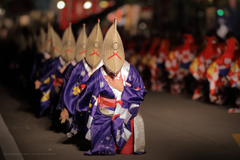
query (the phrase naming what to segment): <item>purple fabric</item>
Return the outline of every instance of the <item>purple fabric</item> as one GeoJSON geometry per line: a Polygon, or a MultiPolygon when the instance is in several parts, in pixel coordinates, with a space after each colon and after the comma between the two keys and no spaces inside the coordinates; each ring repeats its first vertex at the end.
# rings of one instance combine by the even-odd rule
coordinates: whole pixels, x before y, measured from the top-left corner
{"type": "Polygon", "coordinates": [[[127,82],[131,84],[131,87],[125,86],[121,97],[123,102],[122,108],[127,110],[132,116],[125,125],[124,120],[118,116],[111,121],[112,117],[104,115],[99,111],[99,105],[94,105],[96,101],[99,96],[105,97],[114,100],[115,96],[107,82],[105,80],[101,72],[101,68],[98,69],[92,76],[87,83],[85,89],[81,93],[78,100],[76,109],[79,111],[88,111],[89,116],[94,117],[90,128],[91,132],[91,151],[89,151],[85,154],[109,154],[109,152],[112,152],[112,148],[108,151],[103,148],[98,146],[102,144],[100,143],[105,143],[102,145],[109,147],[109,144],[112,144],[112,138],[113,136],[114,148],[115,142],[121,151],[128,139],[123,139],[125,138],[120,137],[119,141],[117,141],[117,133],[120,129],[120,136],[126,128],[131,133],[131,125],[130,120],[136,116],[140,107],[132,107],[131,109],[132,104],[139,105],[142,103],[146,94],[146,90],[144,89],[144,85],[140,76],[135,68],[131,64],[127,80],[127,82]],[[109,135],[113,135],[110,137],[111,142],[105,140],[109,135]],[[91,105],[89,107],[89,101],[91,105]]]}
{"type": "Polygon", "coordinates": [[[71,64],[69,64],[66,68],[63,73],[63,79],[62,92],[61,92],[59,101],[58,105],[56,109],[59,109],[61,106],[63,109],[64,105],[65,107],[63,99],[65,89],[70,76],[74,66],[71,64]]]}
{"type": "Polygon", "coordinates": [[[32,67],[32,70],[30,76],[30,80],[34,80],[39,77],[36,77],[36,72],[39,71],[40,71],[40,70],[43,66],[44,62],[42,61],[44,61],[44,57],[42,53],[40,54],[41,53],[36,53],[34,63],[32,67]]]}
{"type": "Polygon", "coordinates": [[[91,126],[91,131],[92,136],[91,145],[91,151],[86,152],[85,155],[115,155],[115,141],[111,133],[111,117],[109,116],[103,115],[99,110],[99,108],[97,108],[97,110],[95,113],[94,119],[91,126]]]}
{"type": "MultiPolygon", "coordinates": [[[[131,66],[129,75],[127,81],[128,82],[131,84],[131,87],[129,87],[125,86],[122,95],[121,100],[123,101],[122,106],[122,108],[127,109],[130,114],[131,114],[131,118],[128,120],[127,124],[124,124],[124,119],[119,118],[121,117],[117,117],[113,120],[112,124],[113,128],[112,130],[114,137],[117,137],[117,130],[121,130],[121,131],[125,128],[130,131],[131,131],[131,127],[130,120],[137,116],[139,109],[139,107],[135,107],[131,108],[131,105],[134,104],[140,106],[141,102],[142,103],[147,92],[146,91],[142,80],[141,77],[135,68],[136,67],[131,66]]],[[[126,141],[121,137],[119,141],[117,142],[116,143],[120,150],[123,148],[127,141],[126,141]]]]}
{"type": "Polygon", "coordinates": [[[56,61],[57,58],[53,59],[55,60],[48,59],[43,65],[43,67],[40,75],[38,79],[38,80],[42,82],[48,77],[47,74],[48,76],[47,72],[48,73],[50,68],[53,68],[49,65],[52,65],[56,63],[57,62],[54,63],[53,61],[56,61]]]}
{"type": "Polygon", "coordinates": [[[219,75],[224,76],[226,76],[228,73],[230,69],[230,66],[229,68],[221,69],[219,71],[219,75]]]}
{"type": "Polygon", "coordinates": [[[49,100],[42,102],[41,101],[40,107],[40,111],[39,116],[41,116],[46,109],[50,107],[51,107],[51,103],[50,98],[49,100]]]}
{"type": "Polygon", "coordinates": [[[62,105],[66,107],[66,109],[71,113],[69,114],[75,115],[76,106],[77,98],[78,100],[78,95],[74,95],[73,92],[74,87],[80,87],[81,84],[85,84],[88,80],[89,79],[87,70],[84,68],[83,60],[79,62],[78,62],[73,69],[68,81],[64,90],[63,91],[63,100],[62,105]]]}
{"type": "Polygon", "coordinates": [[[45,93],[49,91],[50,91],[50,97],[47,101],[41,102],[40,109],[40,117],[44,111],[48,108],[49,108],[50,106],[52,111],[54,106],[51,100],[52,98],[53,100],[56,95],[53,84],[53,83],[55,79],[50,75],[55,75],[56,78],[62,78],[62,74],[59,70],[62,66],[60,62],[59,57],[58,57],[53,60],[49,62],[46,62],[49,64],[46,64],[47,66],[42,73],[39,79],[42,83],[40,87],[40,91],[42,92],[42,96],[45,91],[45,93]],[[44,83],[44,82],[48,77],[50,78],[50,82],[47,84],[44,83]]]}

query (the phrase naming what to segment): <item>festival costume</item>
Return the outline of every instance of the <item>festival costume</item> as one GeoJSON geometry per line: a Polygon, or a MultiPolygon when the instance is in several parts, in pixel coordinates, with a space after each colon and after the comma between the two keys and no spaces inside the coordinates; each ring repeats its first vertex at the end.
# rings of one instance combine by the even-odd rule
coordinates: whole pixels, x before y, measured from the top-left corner
{"type": "Polygon", "coordinates": [[[161,91],[162,91],[164,86],[166,85],[166,79],[163,79],[166,77],[164,64],[169,52],[169,40],[165,39],[161,40],[160,46],[156,54],[152,55],[150,59],[147,64],[151,72],[151,90],[156,91],[154,90],[161,91]]]}
{"type": "Polygon", "coordinates": [[[42,97],[40,101],[41,102],[40,109],[40,117],[44,111],[48,108],[51,108],[51,112],[53,112],[56,104],[58,100],[56,96],[60,91],[60,89],[62,85],[63,79],[62,74],[60,71],[62,67],[66,65],[66,63],[60,55],[61,55],[61,44],[62,46],[61,40],[57,33],[56,33],[52,27],[50,29],[50,33],[51,37],[50,38],[51,42],[50,46],[51,54],[51,60],[47,61],[48,64],[45,65],[40,76],[38,80],[41,82],[40,89],[42,93],[42,97]]]}
{"type": "Polygon", "coordinates": [[[215,59],[223,52],[224,48],[224,44],[220,43],[217,43],[216,38],[215,36],[209,37],[206,36],[205,39],[207,42],[206,46],[198,55],[193,61],[190,66],[189,71],[198,82],[197,86],[194,91],[194,93],[192,97],[192,99],[198,99],[202,97],[203,95],[204,86],[203,86],[206,79],[206,73],[207,69],[209,66],[213,61],[215,59]]]}
{"type": "Polygon", "coordinates": [[[225,77],[227,76],[229,69],[230,71],[231,63],[233,62],[234,58],[234,54],[236,49],[237,41],[234,37],[232,37],[226,40],[226,49],[223,54],[220,55],[209,67],[207,71],[207,78],[210,84],[210,92],[209,97],[210,95],[210,101],[215,103],[218,104],[222,104],[225,102],[225,98],[227,98],[223,96],[224,90],[225,89],[224,86],[226,85],[227,81],[225,77]]]}
{"type": "Polygon", "coordinates": [[[77,105],[77,111],[87,111],[88,117],[86,138],[91,141],[91,149],[84,154],[87,155],[115,155],[117,149],[123,154],[137,153],[140,154],[145,153],[145,145],[144,124],[140,113],[138,112],[140,104],[143,102],[146,91],[144,85],[140,76],[135,68],[127,62],[125,60],[123,47],[121,39],[116,29],[116,19],[108,31],[104,40],[103,49],[103,59],[105,67],[111,72],[117,75],[114,79],[118,79],[122,76],[124,88],[123,93],[109,85],[106,81],[105,76],[108,76],[103,67],[99,68],[92,76],[87,83],[85,89],[80,93],[77,105]]]}
{"type": "MultiPolygon", "coordinates": [[[[240,81],[240,59],[238,58],[231,67],[228,73],[227,78],[228,79],[230,84],[232,88],[238,88],[239,91],[240,81]]],[[[240,113],[240,95],[238,91],[236,102],[235,101],[236,108],[230,108],[228,111],[228,113],[240,113]]]]}
{"type": "MultiPolygon", "coordinates": [[[[138,66],[138,68],[140,75],[144,75],[145,70],[150,59],[153,55],[154,54],[157,47],[159,43],[159,39],[158,37],[154,37],[150,48],[147,52],[144,52],[141,58],[140,62],[138,66]]],[[[145,77],[148,78],[150,77],[145,77]]]]}
{"type": "Polygon", "coordinates": [[[35,81],[40,75],[42,68],[44,64],[47,60],[48,58],[49,60],[50,56],[45,50],[46,34],[43,28],[40,28],[40,33],[39,37],[36,38],[37,53],[35,55],[34,63],[32,67],[32,71],[30,77],[31,80],[35,81]]]}
{"type": "Polygon", "coordinates": [[[166,69],[169,73],[169,74],[172,79],[170,91],[173,94],[179,94],[185,86],[184,82],[184,78],[186,77],[189,72],[189,66],[194,58],[195,56],[196,51],[197,47],[194,43],[194,40],[191,34],[184,34],[185,40],[184,44],[176,47],[176,49],[175,49],[169,53],[168,57],[166,60],[165,65],[166,69]]]}
{"type": "Polygon", "coordinates": [[[75,113],[76,107],[76,103],[78,99],[78,97],[80,93],[84,88],[86,83],[90,77],[98,68],[102,66],[102,60],[101,62],[102,56],[101,51],[103,39],[100,27],[100,19],[97,24],[96,24],[89,37],[88,42],[86,45],[87,39],[87,34],[86,36],[85,25],[79,36],[77,43],[75,59],[80,60],[73,69],[69,77],[69,79],[64,90],[63,89],[62,102],[61,107],[65,107],[68,111],[70,115],[69,119],[68,120],[68,129],[72,129],[71,130],[66,136],[71,137],[81,130],[82,126],[86,123],[77,121],[82,118],[83,122],[85,117],[80,117],[80,113],[75,113]],[[97,42],[96,46],[92,46],[92,44],[94,45],[95,40],[97,42]],[[85,54],[88,58],[85,59],[85,54]],[[89,66],[91,66],[95,69],[90,69],[92,68],[89,66]]]}

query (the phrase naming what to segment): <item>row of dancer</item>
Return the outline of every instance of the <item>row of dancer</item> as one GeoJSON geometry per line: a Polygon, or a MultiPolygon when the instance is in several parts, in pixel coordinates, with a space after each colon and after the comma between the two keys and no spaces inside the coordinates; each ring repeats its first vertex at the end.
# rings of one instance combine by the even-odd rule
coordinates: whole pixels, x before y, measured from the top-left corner
{"type": "Polygon", "coordinates": [[[136,154],[141,154],[145,153],[145,142],[144,125],[143,120],[139,112],[140,106],[144,99],[146,92],[142,79],[137,70],[125,60],[124,50],[121,38],[117,30],[117,19],[115,18],[114,22],[105,36],[104,41],[100,25],[99,19],[88,38],[85,29],[85,23],[76,43],[71,28],[71,23],[64,33],[62,40],[50,25],[48,25],[48,32],[46,35],[42,29],[39,39],[39,45],[40,57],[34,68],[34,74],[36,76],[35,87],[42,92],[40,115],[49,107],[52,115],[57,114],[56,110],[62,111],[58,116],[62,123],[67,123],[68,136],[70,137],[82,131],[86,133],[86,137],[91,143],[91,149],[84,154],[89,155],[115,155],[116,153],[127,154],[135,153],[136,154]],[[39,76],[35,73],[40,73],[39,76]]]}
{"type": "MultiPolygon", "coordinates": [[[[230,32],[226,37],[225,43],[218,41],[217,36],[209,34],[210,35],[205,36],[205,44],[202,49],[194,42],[194,38],[192,34],[186,33],[183,36],[183,43],[170,50],[170,41],[167,39],[161,39],[157,37],[152,38],[152,42],[150,45],[148,40],[143,41],[141,51],[132,55],[130,58],[130,63],[135,66],[143,77],[146,86],[148,85],[151,90],[156,91],[162,91],[168,87],[171,94],[181,94],[187,86],[193,91],[192,99],[196,100],[199,99],[208,99],[213,103],[221,105],[225,103],[229,97],[229,94],[225,96],[226,91],[231,87],[235,88],[239,88],[240,81],[239,80],[239,67],[238,42],[230,32]],[[148,50],[146,46],[150,46],[148,50]]],[[[240,97],[238,89],[232,89],[230,92],[237,95],[236,100],[236,108],[229,109],[230,113],[240,112],[239,108],[240,106],[240,97]]]]}

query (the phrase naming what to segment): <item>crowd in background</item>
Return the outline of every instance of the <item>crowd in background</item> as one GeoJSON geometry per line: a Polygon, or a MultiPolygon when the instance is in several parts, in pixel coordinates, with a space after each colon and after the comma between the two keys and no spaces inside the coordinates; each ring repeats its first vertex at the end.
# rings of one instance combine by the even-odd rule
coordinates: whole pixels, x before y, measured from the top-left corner
{"type": "MultiPolygon", "coordinates": [[[[239,106],[238,93],[238,73],[236,69],[238,66],[238,43],[233,34],[229,32],[225,38],[219,38],[214,30],[206,33],[204,40],[200,41],[199,35],[195,35],[190,32],[183,31],[181,39],[176,40],[168,30],[163,34],[156,34],[148,38],[141,36],[128,37],[124,36],[124,29],[121,34],[123,38],[126,60],[136,67],[143,79],[146,87],[150,90],[157,91],[166,91],[175,94],[185,93],[192,94],[192,99],[199,99],[212,102],[218,104],[225,104],[239,106]],[[214,64],[217,71],[213,72],[214,64]],[[219,74],[216,78],[212,73],[219,74]]],[[[2,72],[1,81],[6,82],[12,86],[32,90],[34,79],[32,75],[32,70],[37,54],[37,41],[40,34],[40,29],[35,29],[27,27],[14,26],[9,30],[2,26],[1,33],[8,32],[6,37],[2,37],[1,42],[1,68],[2,72]]],[[[57,30],[58,33],[62,34],[60,30],[57,30]]],[[[46,31],[46,26],[44,26],[46,31]]]]}

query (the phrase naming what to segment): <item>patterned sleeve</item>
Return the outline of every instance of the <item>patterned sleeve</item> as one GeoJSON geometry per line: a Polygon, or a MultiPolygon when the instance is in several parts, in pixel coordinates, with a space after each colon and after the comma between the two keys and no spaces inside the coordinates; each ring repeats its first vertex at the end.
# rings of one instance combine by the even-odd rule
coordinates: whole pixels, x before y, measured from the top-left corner
{"type": "Polygon", "coordinates": [[[92,101],[93,102],[92,98],[91,100],[94,90],[96,93],[97,84],[98,84],[100,83],[97,83],[99,74],[100,73],[99,71],[101,70],[99,70],[95,72],[90,78],[86,84],[86,86],[79,96],[79,99],[78,99],[76,108],[79,112],[83,111],[87,111],[88,110],[89,104],[92,101]]]}
{"type": "Polygon", "coordinates": [[[63,102],[65,106],[72,115],[75,115],[76,104],[78,99],[81,92],[81,85],[86,82],[84,81],[89,78],[87,73],[86,72],[84,67],[79,64],[77,64],[72,71],[71,75],[70,76],[68,81],[64,90],[63,97],[63,102]]]}
{"type": "Polygon", "coordinates": [[[57,58],[55,59],[48,64],[47,65],[45,69],[43,71],[39,77],[39,79],[37,79],[43,83],[48,77],[50,77],[53,72],[58,69],[58,62],[59,62],[57,58]]]}
{"type": "Polygon", "coordinates": [[[70,77],[71,73],[73,69],[73,65],[71,64],[69,64],[63,73],[63,80],[62,91],[60,95],[59,102],[59,103],[57,107],[58,110],[60,107],[63,108],[65,106],[63,98],[64,96],[64,92],[68,81],[70,77]]]}
{"type": "Polygon", "coordinates": [[[128,78],[128,83],[129,84],[124,87],[124,91],[122,92],[121,101],[117,102],[115,111],[114,115],[112,119],[112,133],[116,140],[116,143],[120,150],[122,149],[128,140],[132,133],[131,132],[131,125],[130,120],[137,116],[140,104],[142,103],[147,92],[146,91],[141,77],[137,71],[133,66],[131,66],[128,78]]]}

